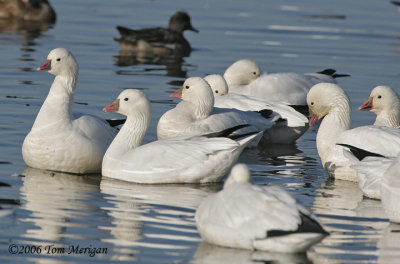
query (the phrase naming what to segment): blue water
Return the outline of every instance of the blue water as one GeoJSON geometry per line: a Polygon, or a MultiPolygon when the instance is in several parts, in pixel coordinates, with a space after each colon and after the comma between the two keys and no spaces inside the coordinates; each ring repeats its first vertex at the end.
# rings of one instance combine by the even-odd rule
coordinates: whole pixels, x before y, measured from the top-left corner
{"type": "Polygon", "coordinates": [[[283,186],[302,204],[317,214],[331,235],[308,251],[306,256],[293,256],[219,248],[202,242],[196,229],[193,216],[196,208],[204,197],[221,189],[220,185],[171,185],[144,186],[103,179],[99,176],[76,176],[26,168],[21,155],[21,146],[50,87],[54,76],[34,70],[46,60],[49,50],[58,47],[66,47],[74,54],[80,64],[80,74],[75,99],[74,110],[109,118],[117,117],[112,113],[105,113],[100,110],[112,101],[124,88],[142,89],[151,100],[153,112],[151,124],[144,142],[155,140],[155,127],[160,116],[179,101],[168,96],[188,77],[223,72],[231,63],[242,58],[254,59],[266,72],[314,72],[329,68],[337,69],[339,73],[349,73],[352,77],[339,79],[339,83],[347,92],[352,100],[353,114],[352,127],[373,123],[374,114],[357,111],[357,107],[367,98],[371,89],[377,85],[389,85],[398,90],[400,55],[399,50],[400,14],[395,6],[386,1],[371,0],[295,1],[132,1],[125,0],[103,1],[52,0],[58,19],[56,25],[29,32],[10,23],[0,23],[0,263],[133,263],[248,263],[275,260],[280,263],[398,263],[400,256],[400,226],[389,223],[378,201],[363,198],[355,183],[331,180],[322,168],[315,146],[316,130],[310,129],[293,148],[280,147],[245,151],[239,160],[250,165],[255,184],[283,186]],[[201,33],[185,32],[194,49],[182,62],[154,63],[120,58],[120,46],[112,39],[118,36],[115,25],[139,28],[166,25],[171,14],[180,9],[188,10],[192,18],[192,23],[201,33]],[[10,254],[9,249],[14,243],[22,254],[10,254]],[[90,252],[97,249],[108,251],[91,256],[90,252]],[[31,252],[40,246],[41,252],[31,252]]]}

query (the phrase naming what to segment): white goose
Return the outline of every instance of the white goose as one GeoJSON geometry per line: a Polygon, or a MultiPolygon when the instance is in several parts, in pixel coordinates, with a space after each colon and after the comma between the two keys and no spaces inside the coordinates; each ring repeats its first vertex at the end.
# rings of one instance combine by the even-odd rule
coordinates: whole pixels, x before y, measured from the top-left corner
{"type": "Polygon", "coordinates": [[[280,119],[279,115],[271,111],[263,112],[262,114],[251,111],[242,111],[234,109],[214,108],[214,98],[213,93],[208,83],[203,79],[199,77],[191,77],[186,80],[180,89],[171,95],[173,97],[178,97],[183,100],[175,106],[176,107],[163,114],[160,119],[157,126],[157,133],[158,139],[164,139],[178,136],[197,135],[220,131],[241,125],[246,126],[242,129],[235,132],[241,134],[256,131],[263,131],[272,127],[280,119]]]}
{"type": "Polygon", "coordinates": [[[284,190],[276,186],[258,186],[250,183],[250,173],[248,167],[244,164],[237,164],[232,169],[231,174],[224,184],[223,190],[206,198],[200,205],[196,212],[195,218],[198,229],[202,239],[209,243],[215,244],[220,246],[245,249],[293,253],[304,252],[314,244],[319,242],[328,234],[323,228],[315,216],[300,205],[284,190]]]}
{"type": "Polygon", "coordinates": [[[41,71],[47,71],[51,74],[56,75],[48,95],[42,106],[30,131],[23,142],[22,151],[24,161],[28,166],[36,168],[74,173],[91,173],[100,172],[103,155],[116,134],[117,130],[109,125],[106,121],[90,115],[73,114],[71,108],[78,75],[78,65],[72,54],[67,50],[63,48],[57,48],[50,52],[44,64],[37,69],[41,71]]]}
{"type": "Polygon", "coordinates": [[[224,74],[224,78],[225,78],[231,93],[235,93],[253,96],[265,99],[272,101],[276,101],[291,105],[306,105],[306,97],[309,90],[313,85],[322,82],[336,83],[335,78],[349,75],[343,75],[335,74],[335,71],[330,69],[323,71],[320,73],[308,73],[304,74],[290,73],[284,73],[262,74],[258,65],[254,61],[242,59],[237,61],[227,68],[224,74]]]}
{"type": "Polygon", "coordinates": [[[214,95],[214,106],[220,108],[231,108],[246,111],[254,111],[258,112],[266,109],[271,110],[279,114],[284,119],[276,123],[273,128],[269,129],[264,133],[263,142],[267,143],[294,144],[296,140],[308,130],[308,120],[304,115],[297,111],[292,107],[285,104],[264,99],[252,96],[248,96],[234,93],[229,93],[229,89],[224,77],[218,74],[213,74],[205,77],[204,78],[210,85],[214,95]]]}
{"type": "Polygon", "coordinates": [[[371,111],[377,115],[374,125],[386,126],[391,127],[400,127],[400,102],[399,97],[395,91],[391,87],[387,86],[376,86],[371,92],[369,97],[359,108],[359,110],[364,111],[371,111]]]}
{"type": "Polygon", "coordinates": [[[307,101],[310,113],[310,127],[319,119],[323,118],[316,137],[317,149],[323,165],[328,174],[338,179],[354,181],[358,181],[355,170],[350,166],[360,161],[349,152],[347,147],[342,146],[337,144],[342,144],[346,146],[352,146],[367,152],[387,157],[395,157],[400,151],[400,130],[394,128],[378,126],[364,126],[350,129],[351,113],[350,101],[347,95],[338,85],[329,83],[321,83],[312,87],[307,96],[307,101]]]}
{"type": "Polygon", "coordinates": [[[156,141],[140,146],[142,140],[149,125],[151,112],[149,101],[140,90],[128,89],[122,92],[114,102],[103,109],[108,112],[117,112],[127,116],[127,120],[110,146],[104,156],[102,168],[102,174],[107,177],[131,182],[152,184],[161,183],[198,183],[217,182],[223,179],[237,160],[240,154],[245,147],[257,134],[248,135],[235,140],[224,137],[199,136],[179,137],[156,141]]]}

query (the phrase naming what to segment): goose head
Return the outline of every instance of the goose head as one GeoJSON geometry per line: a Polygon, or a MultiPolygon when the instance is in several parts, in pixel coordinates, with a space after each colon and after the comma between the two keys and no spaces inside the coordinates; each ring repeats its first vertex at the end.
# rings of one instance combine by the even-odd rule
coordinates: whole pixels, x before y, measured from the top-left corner
{"type": "Polygon", "coordinates": [[[335,84],[329,83],[320,83],[313,86],[309,91],[307,95],[307,102],[309,110],[309,125],[311,126],[315,124],[319,119],[321,119],[330,113],[337,113],[341,116],[344,115],[346,123],[350,122],[349,118],[350,112],[350,102],[348,97],[342,88],[335,84]]]}
{"type": "Polygon", "coordinates": [[[79,68],[77,62],[74,57],[67,49],[63,48],[55,48],[48,54],[47,59],[41,66],[36,69],[39,71],[46,71],[53,75],[57,76],[76,77],[78,73],[79,68]]]}
{"type": "Polygon", "coordinates": [[[369,97],[358,109],[362,111],[369,111],[373,112],[378,115],[384,111],[389,111],[393,109],[399,109],[399,98],[395,91],[391,87],[387,86],[376,86],[371,92],[369,97]]]}
{"type": "Polygon", "coordinates": [[[150,117],[151,113],[151,109],[149,101],[144,93],[138,90],[134,89],[127,89],[122,91],[118,97],[112,103],[107,106],[103,108],[103,111],[108,112],[116,112],[123,115],[130,117],[137,116],[141,116],[150,117]]]}
{"type": "Polygon", "coordinates": [[[224,77],[229,87],[233,86],[246,85],[250,84],[251,82],[260,77],[261,71],[258,65],[253,61],[245,59],[242,59],[237,61],[227,68],[225,72],[223,77],[224,77]]]}
{"type": "Polygon", "coordinates": [[[191,19],[188,13],[184,11],[178,11],[170,18],[168,28],[170,29],[178,32],[181,33],[186,30],[190,30],[195,32],[198,33],[199,31],[193,27],[191,23],[191,19]]]}
{"type": "Polygon", "coordinates": [[[221,96],[228,94],[228,86],[225,80],[221,75],[217,74],[211,74],[213,75],[208,75],[203,78],[207,81],[211,88],[213,93],[214,97],[221,96]]]}
{"type": "Polygon", "coordinates": [[[213,103],[213,93],[209,84],[203,78],[197,77],[191,77],[187,79],[186,79],[181,88],[172,94],[171,93],[171,97],[181,98],[184,101],[190,102],[203,101],[212,101],[213,103]]]}
{"type": "Polygon", "coordinates": [[[231,170],[231,172],[228,178],[225,182],[223,187],[225,188],[233,184],[239,183],[243,183],[250,182],[250,176],[251,178],[250,171],[247,165],[242,163],[237,163],[231,170]]]}

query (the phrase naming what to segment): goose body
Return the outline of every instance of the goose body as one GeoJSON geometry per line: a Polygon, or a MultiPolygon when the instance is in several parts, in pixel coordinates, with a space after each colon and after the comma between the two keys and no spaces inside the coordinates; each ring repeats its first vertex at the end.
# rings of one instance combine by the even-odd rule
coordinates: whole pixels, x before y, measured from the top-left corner
{"type": "Polygon", "coordinates": [[[400,156],[396,156],[398,157],[394,158],[389,167],[384,174],[381,190],[382,201],[383,207],[386,213],[391,222],[400,223],[400,202],[399,204],[400,196],[400,156]]]}
{"type": "Polygon", "coordinates": [[[56,14],[54,10],[50,4],[48,0],[0,0],[0,19],[16,19],[30,21],[41,21],[50,23],[54,23],[56,20],[56,14]]]}
{"type": "Polygon", "coordinates": [[[316,140],[317,145],[317,149],[323,165],[328,174],[338,179],[356,181],[358,180],[356,171],[351,166],[359,161],[349,150],[345,145],[353,146],[378,155],[390,157],[396,156],[400,151],[400,131],[394,128],[378,126],[363,126],[350,129],[351,115],[350,101],[346,93],[337,84],[321,83],[312,87],[308,93],[307,100],[310,112],[310,127],[319,119],[323,119],[319,127],[316,140]]]}
{"type": "Polygon", "coordinates": [[[221,191],[206,198],[197,209],[195,217],[196,223],[201,236],[204,241],[221,246],[246,249],[292,253],[305,252],[309,247],[318,242],[328,235],[314,215],[309,212],[285,191],[277,186],[258,186],[250,183],[250,172],[245,164],[237,164],[233,168],[221,191]]]}
{"type": "Polygon", "coordinates": [[[160,27],[136,30],[123,27],[118,25],[117,29],[121,35],[120,39],[114,39],[121,44],[122,50],[126,51],[130,51],[135,53],[140,52],[144,52],[150,55],[167,55],[171,53],[184,56],[188,56],[191,51],[191,47],[188,41],[184,38],[183,33],[186,30],[190,30],[195,32],[199,32],[191,24],[191,20],[189,14],[183,11],[178,11],[170,19],[168,28],[162,28],[160,27]]]}
{"type": "Polygon", "coordinates": [[[265,73],[261,73],[259,66],[254,62],[250,60],[238,60],[225,70],[224,77],[227,82],[230,92],[262,98],[272,101],[276,101],[291,105],[306,105],[306,97],[309,90],[312,86],[318,83],[323,82],[335,83],[335,77],[340,75],[335,75],[333,70],[322,71],[324,73],[308,73],[304,74],[292,73],[273,73],[269,74],[265,73]]]}
{"type": "Polygon", "coordinates": [[[161,183],[203,183],[220,181],[226,176],[244,148],[257,134],[244,136],[235,140],[224,137],[201,136],[178,137],[155,141],[144,145],[140,145],[149,124],[151,114],[149,101],[142,92],[132,89],[127,89],[121,93],[115,101],[103,110],[112,111],[127,115],[127,120],[105,154],[103,161],[102,174],[107,177],[131,182],[152,184],[161,183]]]}
{"type": "Polygon", "coordinates": [[[370,111],[376,114],[376,119],[374,125],[393,127],[400,127],[400,101],[399,97],[395,91],[391,87],[387,86],[377,86],[372,90],[370,95],[368,99],[359,107],[359,110],[364,111],[370,111]]]}
{"type": "Polygon", "coordinates": [[[116,134],[117,130],[109,125],[106,121],[91,115],[86,115],[73,113],[71,108],[78,75],[78,66],[72,54],[64,48],[57,48],[50,52],[45,63],[37,70],[46,71],[56,76],[48,95],[42,106],[30,131],[23,142],[22,150],[23,158],[26,164],[31,167],[42,169],[75,173],[91,173],[100,172],[103,155],[116,134]]]}
{"type": "Polygon", "coordinates": [[[241,111],[236,109],[218,108],[214,107],[214,98],[209,84],[203,79],[199,77],[191,77],[185,81],[181,89],[175,92],[172,96],[182,98],[182,101],[176,105],[176,107],[166,112],[160,119],[157,126],[157,135],[159,139],[169,138],[179,136],[198,135],[221,131],[241,125],[245,126],[240,130],[234,132],[244,134],[256,131],[265,131],[272,127],[280,119],[279,115],[270,111],[266,114],[257,113],[252,111],[241,111]]]}
{"type": "Polygon", "coordinates": [[[297,111],[292,107],[285,104],[256,97],[233,93],[229,93],[229,88],[223,76],[216,74],[205,76],[204,79],[209,83],[214,95],[214,106],[218,108],[222,108],[237,109],[243,111],[252,111],[259,112],[265,110],[270,110],[280,115],[283,120],[275,124],[272,128],[267,130],[263,138],[263,142],[286,144],[292,144],[303,134],[308,130],[308,119],[301,113],[297,111]]]}

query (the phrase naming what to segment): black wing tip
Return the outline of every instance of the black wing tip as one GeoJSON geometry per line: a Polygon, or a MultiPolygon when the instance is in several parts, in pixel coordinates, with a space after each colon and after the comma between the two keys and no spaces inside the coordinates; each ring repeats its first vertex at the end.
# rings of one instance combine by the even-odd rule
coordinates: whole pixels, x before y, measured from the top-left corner
{"type": "Polygon", "coordinates": [[[275,237],[288,235],[298,233],[315,233],[320,234],[326,236],[330,235],[330,233],[324,229],[320,223],[313,219],[308,215],[303,214],[305,213],[299,212],[301,218],[301,222],[296,230],[273,230],[267,231],[267,237],[275,237]]]}
{"type": "Polygon", "coordinates": [[[340,143],[336,145],[339,145],[345,147],[347,147],[356,158],[361,161],[365,158],[369,156],[372,157],[381,157],[385,158],[386,157],[382,155],[377,153],[371,152],[348,144],[340,144],[340,143]]]}
{"type": "Polygon", "coordinates": [[[259,111],[256,111],[260,114],[261,114],[262,117],[266,118],[270,118],[273,113],[273,110],[267,109],[263,109],[259,111]]]}
{"type": "Polygon", "coordinates": [[[124,124],[126,121],[126,119],[113,119],[111,120],[109,119],[104,120],[112,127],[114,127],[124,124]]]}
{"type": "Polygon", "coordinates": [[[234,132],[242,128],[251,126],[249,125],[251,124],[244,124],[236,126],[220,131],[211,133],[202,136],[204,136],[209,138],[218,137],[226,137],[234,140],[239,138],[247,136],[258,133],[259,131],[243,134],[231,134],[234,132]]]}
{"type": "Polygon", "coordinates": [[[345,77],[349,77],[352,75],[348,74],[337,74],[335,69],[333,69],[329,68],[322,71],[316,73],[327,75],[330,76],[335,79],[336,78],[345,77]]]}
{"type": "Polygon", "coordinates": [[[307,105],[287,105],[291,107],[298,112],[299,112],[308,118],[309,114],[309,109],[307,105]]]}

